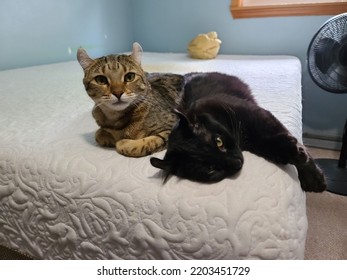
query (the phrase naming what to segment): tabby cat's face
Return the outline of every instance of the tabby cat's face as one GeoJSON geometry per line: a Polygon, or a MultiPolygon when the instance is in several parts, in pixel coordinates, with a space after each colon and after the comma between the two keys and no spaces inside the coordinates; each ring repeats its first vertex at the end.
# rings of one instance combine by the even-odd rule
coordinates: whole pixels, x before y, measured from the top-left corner
{"type": "Polygon", "coordinates": [[[207,114],[203,114],[192,121],[186,118],[186,116],[179,114],[180,120],[169,136],[168,146],[167,151],[163,160],[156,158],[151,158],[151,164],[155,167],[163,169],[167,176],[173,174],[177,176],[195,181],[212,183],[217,182],[236,173],[242,168],[243,162],[243,156],[239,144],[239,133],[235,131],[231,131],[227,129],[221,124],[215,121],[211,115],[207,114]]]}
{"type": "Polygon", "coordinates": [[[80,48],[77,55],[79,61],[85,73],[83,81],[86,90],[88,94],[93,100],[97,106],[105,107],[111,110],[120,111],[124,110],[129,106],[144,99],[147,87],[147,81],[146,76],[141,67],[141,54],[142,50],[140,46],[134,44],[132,55],[110,55],[95,59],[91,59],[84,50],[80,48]]]}

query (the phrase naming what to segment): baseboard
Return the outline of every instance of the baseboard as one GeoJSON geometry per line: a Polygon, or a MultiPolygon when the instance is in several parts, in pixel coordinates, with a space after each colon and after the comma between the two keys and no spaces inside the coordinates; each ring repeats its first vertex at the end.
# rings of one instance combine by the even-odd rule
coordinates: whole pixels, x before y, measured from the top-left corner
{"type": "Polygon", "coordinates": [[[309,136],[305,136],[304,134],[303,141],[306,146],[308,146],[325,149],[336,150],[341,150],[342,145],[342,141],[340,141],[337,139],[326,139],[315,137],[309,136]]]}

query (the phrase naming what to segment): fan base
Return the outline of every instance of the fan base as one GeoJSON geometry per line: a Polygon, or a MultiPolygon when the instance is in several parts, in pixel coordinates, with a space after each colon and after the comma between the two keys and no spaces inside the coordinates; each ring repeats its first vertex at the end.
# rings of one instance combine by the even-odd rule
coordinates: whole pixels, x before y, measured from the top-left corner
{"type": "Polygon", "coordinates": [[[338,167],[338,160],[332,159],[315,159],[316,162],[323,171],[327,178],[327,185],[328,183],[327,191],[337,194],[347,196],[347,169],[338,167]]]}

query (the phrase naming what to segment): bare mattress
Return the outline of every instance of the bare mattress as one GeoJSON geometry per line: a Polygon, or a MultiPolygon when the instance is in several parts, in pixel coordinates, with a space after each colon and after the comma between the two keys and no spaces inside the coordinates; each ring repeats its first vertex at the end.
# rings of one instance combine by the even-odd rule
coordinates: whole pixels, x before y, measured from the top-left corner
{"type": "MultiPolygon", "coordinates": [[[[290,165],[278,166],[248,152],[244,152],[245,164],[239,174],[215,184],[200,184],[172,176],[164,185],[159,171],[150,165],[149,158],[127,158],[120,155],[114,150],[98,147],[93,137],[97,126],[91,115],[93,102],[87,95],[82,84],[83,72],[77,62],[68,62],[0,72],[0,244],[39,259],[303,259],[307,227],[305,195],[301,190],[295,167],[290,165]]],[[[249,84],[259,104],[270,111],[301,141],[302,130],[301,109],[301,65],[297,58],[290,56],[243,56],[219,55],[215,60],[193,60],[182,54],[144,53],[143,66],[147,72],[162,72],[185,73],[195,71],[216,71],[236,75],[249,84]]],[[[163,157],[165,150],[155,155],[163,157]]]]}

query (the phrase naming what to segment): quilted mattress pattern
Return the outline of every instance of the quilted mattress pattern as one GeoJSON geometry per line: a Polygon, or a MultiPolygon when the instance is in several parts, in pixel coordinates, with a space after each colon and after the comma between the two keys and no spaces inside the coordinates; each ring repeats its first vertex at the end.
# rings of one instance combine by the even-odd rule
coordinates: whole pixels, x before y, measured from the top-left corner
{"type": "MultiPolygon", "coordinates": [[[[136,159],[123,157],[113,150],[97,147],[93,136],[97,127],[91,115],[92,102],[85,92],[82,83],[83,72],[76,61],[0,72],[0,225],[0,244],[28,254],[40,259],[303,259],[307,226],[305,195],[301,190],[294,166],[277,166],[245,151],[245,163],[241,172],[236,176],[211,185],[200,184],[173,177],[163,186],[159,171],[151,166],[148,157],[136,159]]],[[[186,73],[192,71],[220,71],[236,75],[249,83],[259,103],[272,111],[301,141],[301,67],[297,58],[284,56],[268,57],[230,56],[219,56],[216,60],[206,61],[191,60],[183,54],[167,54],[145,53],[143,65],[147,71],[186,73]]],[[[163,157],[164,151],[155,156],[163,157]]]]}

